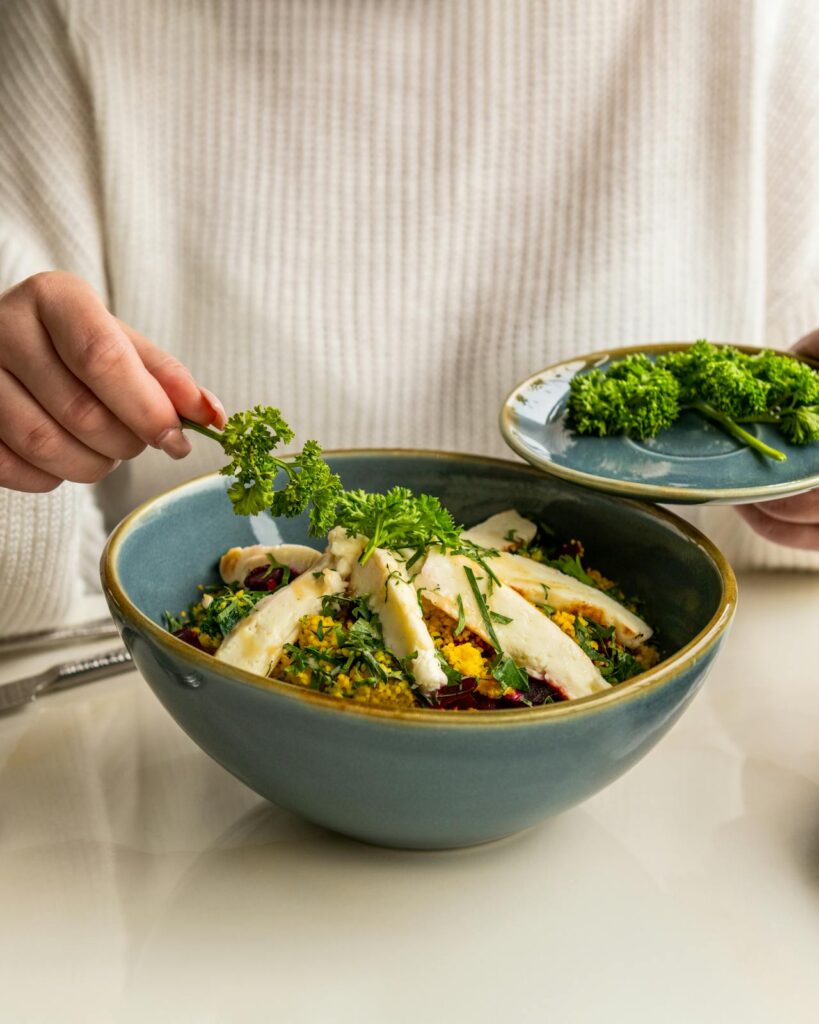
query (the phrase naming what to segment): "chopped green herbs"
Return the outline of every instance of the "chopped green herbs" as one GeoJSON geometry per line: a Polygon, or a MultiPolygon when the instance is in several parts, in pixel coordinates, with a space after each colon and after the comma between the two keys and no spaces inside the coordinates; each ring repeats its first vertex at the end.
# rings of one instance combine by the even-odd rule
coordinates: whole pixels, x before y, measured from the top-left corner
{"type": "Polygon", "coordinates": [[[626,649],[615,640],[613,627],[601,625],[591,620],[583,620],[577,618],[574,625],[577,642],[581,648],[597,666],[604,679],[611,684],[619,683],[642,671],[640,664],[626,649]]]}
{"type": "Polygon", "coordinates": [[[280,569],[282,573],[279,585],[283,587],[287,585],[290,581],[292,572],[291,567],[279,562],[272,554],[268,554],[267,557],[270,564],[269,568],[261,579],[268,579],[276,569],[280,569]]]}
{"type": "Polygon", "coordinates": [[[464,566],[464,572],[480,613],[485,628],[490,641],[497,653],[501,651],[501,645],[495,632],[490,613],[486,601],[479,588],[477,579],[473,570],[468,566],[464,566]]]}
{"type": "Polygon", "coordinates": [[[508,624],[514,621],[510,617],[491,611],[490,614],[493,622],[499,624],[508,624]]]}
{"type": "Polygon", "coordinates": [[[552,559],[546,558],[542,559],[544,563],[553,567],[585,584],[596,588],[601,589],[592,576],[590,576],[583,566],[579,554],[571,554],[563,553],[552,559]]]}
{"type": "MultiPolygon", "coordinates": [[[[474,571],[468,566],[464,566],[464,572],[480,613],[486,631],[495,651],[495,657],[491,666],[492,675],[501,686],[502,690],[514,689],[524,693],[528,691],[529,685],[528,675],[505,653],[495,631],[493,623],[493,613],[489,610],[486,600],[480,590],[474,571]]],[[[508,623],[513,621],[503,616],[498,617],[508,623]]]]}
{"type": "Polygon", "coordinates": [[[529,679],[527,673],[517,665],[509,655],[501,652],[493,661],[491,667],[492,676],[500,683],[502,690],[513,689],[522,695],[528,692],[530,688],[529,679]]]}
{"type": "Polygon", "coordinates": [[[172,633],[177,632],[184,628],[188,625],[188,615],[184,612],[176,616],[166,609],[163,614],[163,618],[165,623],[165,628],[172,633]]]}
{"type": "Polygon", "coordinates": [[[354,676],[356,686],[371,686],[381,681],[402,680],[411,673],[385,645],[379,618],[369,607],[365,598],[342,595],[330,595],[323,598],[321,616],[333,619],[337,624],[331,628],[325,626],[320,617],[315,627],[316,645],[301,643],[285,645],[284,650],[288,660],[287,673],[308,673],[310,678],[309,687],[318,690],[328,689],[339,675],[354,676]],[[326,643],[330,636],[334,643],[326,643]]]}
{"type": "Polygon", "coordinates": [[[458,617],[456,626],[454,630],[454,636],[459,636],[464,630],[466,625],[464,605],[463,604],[463,600],[460,592],[457,596],[458,617]]]}
{"type": "Polygon", "coordinates": [[[470,541],[460,540],[451,553],[462,555],[471,559],[485,572],[487,580],[487,593],[491,594],[495,586],[501,586],[501,581],[493,570],[488,560],[499,555],[498,551],[494,549],[481,547],[470,541]]]}

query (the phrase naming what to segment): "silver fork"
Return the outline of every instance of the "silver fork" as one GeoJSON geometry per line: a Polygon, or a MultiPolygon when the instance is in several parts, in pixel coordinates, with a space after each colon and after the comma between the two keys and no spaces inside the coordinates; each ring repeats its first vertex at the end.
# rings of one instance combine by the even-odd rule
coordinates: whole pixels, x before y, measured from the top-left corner
{"type": "Polygon", "coordinates": [[[10,711],[28,704],[42,694],[55,692],[131,670],[133,666],[130,653],[123,647],[102,654],[55,665],[37,674],[8,682],[0,685],[0,714],[10,711]]]}

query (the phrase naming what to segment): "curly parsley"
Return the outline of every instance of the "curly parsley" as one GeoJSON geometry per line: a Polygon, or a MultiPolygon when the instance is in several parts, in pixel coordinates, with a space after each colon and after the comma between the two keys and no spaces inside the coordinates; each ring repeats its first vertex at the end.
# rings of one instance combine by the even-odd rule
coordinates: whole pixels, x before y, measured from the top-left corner
{"type": "Polygon", "coordinates": [[[426,494],[414,495],[408,488],[396,486],[385,494],[369,493],[362,490],[346,491],[339,496],[335,522],[345,528],[350,535],[360,534],[369,538],[360,560],[364,565],[376,548],[399,549],[415,549],[416,554],[409,562],[413,562],[426,547],[436,544],[448,549],[459,545],[462,527],[456,524],[450,512],[442,506],[438,498],[426,494]]]}
{"type": "Polygon", "coordinates": [[[256,406],[252,409],[236,413],[230,417],[221,433],[182,418],[182,425],[218,442],[231,461],[219,472],[234,479],[227,490],[237,515],[252,515],[268,510],[275,516],[295,517],[309,509],[310,533],[314,536],[323,536],[335,523],[335,508],[342,491],[341,480],[330,469],[317,442],[308,439],[299,455],[286,460],[271,454],[280,444],[292,441],[294,433],[276,408],[256,406]],[[283,476],[285,486],[275,487],[283,476]]]}
{"type": "Polygon", "coordinates": [[[771,458],[781,461],[787,458],[785,453],[762,442],[742,426],[754,423],[766,423],[776,427],[787,441],[801,445],[819,440],[819,374],[804,362],[769,350],[748,354],[730,346],[715,346],[702,339],[680,351],[663,354],[653,361],[644,354],[633,354],[612,363],[605,372],[596,368],[571,380],[567,417],[568,426],[580,434],[610,435],[623,432],[639,439],[649,438],[673,424],[684,410],[691,409],[716,423],[746,445],[771,458]]]}

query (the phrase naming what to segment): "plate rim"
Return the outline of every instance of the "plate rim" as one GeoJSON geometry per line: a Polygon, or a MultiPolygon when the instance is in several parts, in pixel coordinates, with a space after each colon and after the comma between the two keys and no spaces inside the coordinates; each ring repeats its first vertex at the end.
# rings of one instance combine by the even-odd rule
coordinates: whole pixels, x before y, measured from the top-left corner
{"type": "MultiPolygon", "coordinates": [[[[569,357],[553,363],[527,377],[508,392],[501,406],[499,421],[501,433],[506,444],[528,463],[545,473],[596,491],[648,501],[676,504],[738,504],[793,496],[819,487],[819,472],[797,481],[740,488],[690,488],[673,485],[653,485],[629,481],[618,481],[537,458],[520,440],[520,433],[513,423],[518,395],[533,386],[540,377],[581,361],[585,370],[592,363],[638,353],[660,353],[684,350],[695,342],[673,341],[668,342],[654,342],[629,346],[615,346],[569,357]]],[[[773,349],[778,354],[786,355],[819,371],[819,361],[795,352],[773,349]]],[[[726,342],[709,342],[717,347],[731,347],[746,353],[760,352],[772,346],[738,345],[726,342]]]]}

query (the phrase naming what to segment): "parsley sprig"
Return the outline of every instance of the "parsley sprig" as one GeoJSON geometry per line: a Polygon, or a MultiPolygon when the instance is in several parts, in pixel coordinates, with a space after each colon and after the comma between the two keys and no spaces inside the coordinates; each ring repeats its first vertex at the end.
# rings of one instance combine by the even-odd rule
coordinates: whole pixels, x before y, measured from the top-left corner
{"type": "Polygon", "coordinates": [[[334,525],[335,509],[342,487],[339,477],[331,471],[317,442],[308,439],[299,455],[286,460],[273,455],[273,450],[293,440],[294,433],[276,408],[256,406],[252,409],[236,413],[230,417],[221,433],[183,418],[182,425],[218,442],[231,461],[219,472],[234,479],[227,490],[237,515],[253,515],[268,509],[273,516],[295,517],[309,509],[310,533],[315,536],[323,535],[334,525]],[[285,486],[275,487],[283,475],[285,486]]]}
{"type": "Polygon", "coordinates": [[[385,494],[369,493],[359,489],[340,494],[335,520],[351,535],[361,534],[369,538],[360,560],[364,565],[376,548],[401,549],[415,549],[417,554],[435,543],[445,548],[455,548],[460,542],[461,527],[456,524],[450,512],[442,506],[438,498],[426,494],[414,495],[407,487],[395,486],[385,494]]]}
{"type": "Polygon", "coordinates": [[[219,471],[234,478],[227,491],[237,514],[252,515],[268,510],[272,516],[294,517],[309,509],[310,532],[314,537],[326,534],[333,526],[340,525],[351,535],[362,534],[369,538],[360,560],[363,565],[378,546],[394,550],[415,549],[415,555],[408,561],[408,568],[430,545],[437,544],[447,550],[459,547],[462,528],[436,497],[425,494],[415,495],[406,487],[394,487],[385,494],[371,493],[360,490],[345,491],[338,476],[331,471],[317,442],[308,440],[299,454],[289,459],[279,458],[272,453],[279,445],[291,442],[295,435],[276,407],[256,407],[230,416],[221,433],[183,418],[182,425],[218,442],[231,461],[219,471]],[[283,476],[285,486],[276,486],[283,476]]]}
{"type": "Polygon", "coordinates": [[[680,351],[663,354],[653,361],[640,352],[613,362],[605,372],[595,368],[571,381],[566,423],[578,433],[604,436],[623,432],[639,439],[650,438],[673,424],[684,410],[690,409],[711,420],[746,445],[777,461],[786,460],[786,454],[760,440],[744,427],[752,423],[766,423],[776,427],[788,442],[799,445],[819,441],[819,374],[806,363],[766,349],[749,355],[731,346],[715,346],[702,339],[680,351]]]}

